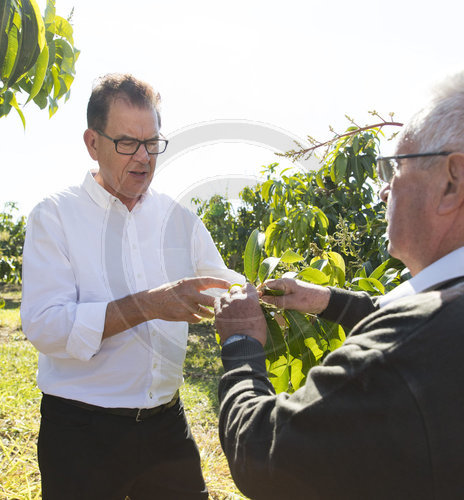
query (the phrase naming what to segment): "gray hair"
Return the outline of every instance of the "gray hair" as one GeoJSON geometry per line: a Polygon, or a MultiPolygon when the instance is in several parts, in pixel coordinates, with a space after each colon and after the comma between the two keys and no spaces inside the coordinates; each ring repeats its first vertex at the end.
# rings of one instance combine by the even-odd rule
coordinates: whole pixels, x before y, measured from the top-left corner
{"type": "Polygon", "coordinates": [[[400,140],[407,139],[415,144],[419,152],[460,151],[464,152],[464,71],[446,79],[433,89],[432,98],[427,106],[413,116],[401,133],[400,140]]]}

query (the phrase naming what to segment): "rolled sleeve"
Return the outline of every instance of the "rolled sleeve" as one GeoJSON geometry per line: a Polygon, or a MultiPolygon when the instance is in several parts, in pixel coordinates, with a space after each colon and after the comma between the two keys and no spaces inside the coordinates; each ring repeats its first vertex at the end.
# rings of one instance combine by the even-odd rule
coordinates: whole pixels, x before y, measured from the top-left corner
{"type": "Polygon", "coordinates": [[[29,216],[23,255],[23,285],[21,311],[23,330],[26,336],[42,354],[60,359],[71,358],[82,360],[88,360],[100,350],[106,313],[107,303],[100,299],[93,302],[80,299],[66,237],[59,216],[51,203],[41,202],[29,216]]]}
{"type": "Polygon", "coordinates": [[[105,321],[107,305],[106,301],[97,303],[86,303],[77,305],[75,320],[66,345],[66,351],[72,357],[83,361],[87,361],[97,354],[100,349],[105,321]]]}

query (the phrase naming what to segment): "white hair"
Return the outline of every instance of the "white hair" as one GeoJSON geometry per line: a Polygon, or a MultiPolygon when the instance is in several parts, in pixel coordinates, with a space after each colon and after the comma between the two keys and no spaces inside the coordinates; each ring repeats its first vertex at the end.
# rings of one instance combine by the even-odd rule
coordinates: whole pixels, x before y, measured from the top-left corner
{"type": "Polygon", "coordinates": [[[433,89],[432,98],[427,106],[414,115],[402,131],[400,140],[407,139],[415,144],[420,152],[459,151],[464,152],[464,70],[446,79],[433,89]]]}

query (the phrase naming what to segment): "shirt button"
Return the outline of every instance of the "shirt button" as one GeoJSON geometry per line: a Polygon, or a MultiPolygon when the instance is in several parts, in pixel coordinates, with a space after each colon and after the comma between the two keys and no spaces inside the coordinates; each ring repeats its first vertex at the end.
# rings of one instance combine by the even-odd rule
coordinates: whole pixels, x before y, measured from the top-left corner
{"type": "Polygon", "coordinates": [[[153,397],[153,395],[151,391],[149,394],[149,398],[152,399],[153,397]]]}

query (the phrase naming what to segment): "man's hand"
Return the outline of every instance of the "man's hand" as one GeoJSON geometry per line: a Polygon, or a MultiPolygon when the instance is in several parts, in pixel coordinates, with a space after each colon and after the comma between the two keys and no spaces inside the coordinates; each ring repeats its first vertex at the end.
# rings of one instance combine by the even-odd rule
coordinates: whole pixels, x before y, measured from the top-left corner
{"type": "Polygon", "coordinates": [[[169,321],[186,321],[192,323],[198,323],[204,317],[214,317],[213,312],[206,308],[214,306],[214,297],[199,292],[212,288],[228,289],[230,285],[229,281],[211,277],[184,278],[176,282],[166,284],[157,288],[140,292],[109,303],[107,307],[103,338],[109,337],[146,321],[157,319],[169,321]]]}
{"type": "Polygon", "coordinates": [[[244,334],[257,339],[264,346],[266,342],[267,334],[267,325],[260,305],[257,291],[250,283],[245,286],[241,287],[233,287],[230,292],[215,300],[216,327],[223,343],[230,335],[238,334],[244,334]]]}
{"type": "Polygon", "coordinates": [[[214,307],[214,297],[199,292],[212,288],[217,288],[228,289],[232,284],[222,279],[210,277],[200,277],[196,278],[185,278],[173,283],[169,283],[155,289],[148,291],[149,300],[151,301],[156,312],[154,317],[168,321],[186,321],[190,323],[198,323],[204,317],[210,318],[214,317],[214,313],[206,307],[214,307]]]}
{"type": "Polygon", "coordinates": [[[330,290],[324,287],[289,278],[282,278],[282,279],[266,281],[265,286],[270,289],[280,290],[285,293],[279,296],[267,295],[263,290],[261,298],[264,302],[275,305],[276,307],[284,309],[291,309],[306,313],[318,314],[324,311],[329,303],[330,295],[330,290]]]}

